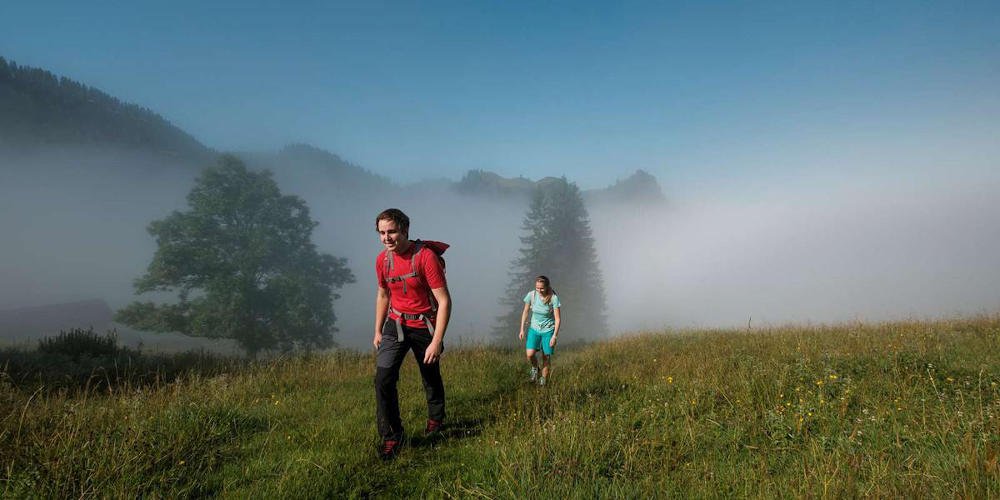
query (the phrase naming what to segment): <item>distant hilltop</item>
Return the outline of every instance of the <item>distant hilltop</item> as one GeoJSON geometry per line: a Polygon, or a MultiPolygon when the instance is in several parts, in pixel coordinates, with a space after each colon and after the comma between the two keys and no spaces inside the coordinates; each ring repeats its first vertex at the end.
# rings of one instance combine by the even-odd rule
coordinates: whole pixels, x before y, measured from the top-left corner
{"type": "Polygon", "coordinates": [[[585,199],[590,202],[637,202],[658,203],[665,202],[666,198],[658,181],[652,174],[640,169],[624,179],[620,179],[613,185],[607,188],[601,189],[588,190],[583,193],[585,199]]]}
{"type": "MultiPolygon", "coordinates": [[[[535,181],[522,177],[505,178],[495,173],[481,170],[470,170],[453,188],[460,193],[470,195],[498,197],[509,197],[514,196],[529,197],[536,187],[546,184],[554,178],[548,177],[535,181]]],[[[620,179],[610,187],[583,191],[583,198],[589,202],[638,202],[661,203],[666,199],[656,178],[647,172],[640,169],[624,179],[620,179]]]]}

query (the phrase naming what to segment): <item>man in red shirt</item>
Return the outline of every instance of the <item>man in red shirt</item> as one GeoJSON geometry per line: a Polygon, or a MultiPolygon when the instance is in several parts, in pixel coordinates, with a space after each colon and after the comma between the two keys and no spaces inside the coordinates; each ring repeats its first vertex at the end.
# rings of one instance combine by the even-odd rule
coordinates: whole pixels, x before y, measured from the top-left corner
{"type": "Polygon", "coordinates": [[[409,240],[409,218],[400,210],[392,208],[381,212],[376,219],[376,229],[385,248],[376,258],[376,271],[378,286],[375,304],[375,327],[373,343],[377,351],[375,385],[378,429],[383,441],[380,453],[381,459],[390,460],[397,454],[403,438],[403,429],[399,408],[397,386],[400,367],[408,351],[412,349],[421,375],[428,405],[428,418],[425,434],[439,433],[445,414],[445,396],[439,361],[443,350],[443,340],[450,316],[451,302],[444,273],[443,260],[439,257],[449,245],[438,242],[409,240]]]}

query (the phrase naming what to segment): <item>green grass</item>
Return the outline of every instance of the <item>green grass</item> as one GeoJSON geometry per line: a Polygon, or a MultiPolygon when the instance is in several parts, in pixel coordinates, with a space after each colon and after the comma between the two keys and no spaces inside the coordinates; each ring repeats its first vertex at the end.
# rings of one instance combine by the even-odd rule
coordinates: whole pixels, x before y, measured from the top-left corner
{"type": "Polygon", "coordinates": [[[810,496],[999,497],[1000,489],[1000,316],[944,321],[778,328],[752,331],[696,331],[647,333],[558,352],[548,387],[529,385],[521,353],[487,348],[448,349],[443,361],[449,416],[444,436],[429,440],[420,435],[427,410],[414,361],[406,360],[400,380],[401,408],[410,436],[398,460],[384,465],[376,459],[373,390],[374,362],[370,355],[343,353],[232,366],[226,373],[206,376],[191,372],[160,384],[110,386],[87,391],[37,389],[0,381],[0,496],[90,496],[364,497],[369,496],[491,497],[810,496]]]}

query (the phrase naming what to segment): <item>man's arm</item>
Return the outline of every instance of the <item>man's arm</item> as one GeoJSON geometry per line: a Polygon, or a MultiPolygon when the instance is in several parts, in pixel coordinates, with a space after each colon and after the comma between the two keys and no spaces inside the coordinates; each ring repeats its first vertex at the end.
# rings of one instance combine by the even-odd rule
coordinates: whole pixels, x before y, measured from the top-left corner
{"type": "Polygon", "coordinates": [[[434,335],[430,344],[425,352],[424,364],[438,362],[442,349],[442,342],[449,322],[451,310],[451,301],[449,292],[447,286],[439,288],[435,288],[431,290],[437,302],[438,306],[436,319],[434,327],[434,335]]]}
{"type": "Polygon", "coordinates": [[[381,343],[382,337],[382,327],[386,319],[389,303],[389,297],[386,289],[382,287],[378,287],[375,303],[375,318],[373,344],[375,348],[378,348],[381,343]]]}

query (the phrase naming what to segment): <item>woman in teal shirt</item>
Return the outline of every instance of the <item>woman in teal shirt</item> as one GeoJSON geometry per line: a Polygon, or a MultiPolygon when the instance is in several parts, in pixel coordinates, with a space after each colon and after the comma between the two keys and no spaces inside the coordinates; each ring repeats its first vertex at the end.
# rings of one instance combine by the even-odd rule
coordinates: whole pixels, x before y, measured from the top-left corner
{"type": "Polygon", "coordinates": [[[558,297],[551,288],[549,279],[544,275],[536,277],[535,288],[524,297],[524,306],[521,317],[519,338],[526,341],[526,356],[531,365],[530,374],[530,380],[544,386],[549,376],[552,355],[557,341],[560,325],[560,309],[561,305],[558,297]],[[538,363],[535,354],[541,350],[542,363],[540,377],[538,363]],[[528,332],[526,337],[524,326],[530,312],[531,319],[528,332]]]}

